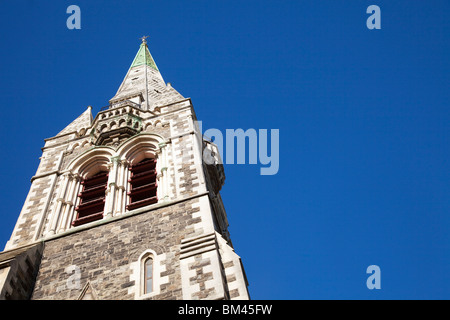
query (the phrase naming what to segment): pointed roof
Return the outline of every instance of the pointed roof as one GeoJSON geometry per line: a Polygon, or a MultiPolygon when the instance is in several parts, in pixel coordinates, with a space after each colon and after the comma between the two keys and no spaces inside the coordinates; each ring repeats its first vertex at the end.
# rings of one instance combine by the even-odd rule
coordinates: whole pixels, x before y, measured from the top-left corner
{"type": "Polygon", "coordinates": [[[87,128],[91,126],[93,121],[92,111],[91,113],[92,108],[91,106],[87,106],[89,107],[79,116],[61,131],[57,134],[57,136],[69,133],[80,130],[82,128],[87,128]]]}
{"type": "Polygon", "coordinates": [[[150,53],[147,45],[144,41],[140,46],[139,50],[134,59],[130,68],[136,67],[144,64],[151,67],[157,71],[159,71],[150,53]]]}
{"type": "Polygon", "coordinates": [[[111,107],[114,103],[126,100],[130,100],[140,105],[142,109],[152,111],[156,106],[160,106],[184,99],[184,97],[180,94],[170,85],[166,85],[162,76],[152,56],[151,55],[144,37],[136,55],[126,75],[114,97],[110,101],[111,107]]]}

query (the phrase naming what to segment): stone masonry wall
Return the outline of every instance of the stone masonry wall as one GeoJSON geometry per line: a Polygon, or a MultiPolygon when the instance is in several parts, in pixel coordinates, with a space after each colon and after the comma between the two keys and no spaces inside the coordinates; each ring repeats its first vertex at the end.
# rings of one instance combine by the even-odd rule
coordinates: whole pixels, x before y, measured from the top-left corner
{"type": "Polygon", "coordinates": [[[193,204],[198,203],[198,198],[193,199],[151,211],[131,216],[52,240],[46,242],[41,265],[32,299],[77,299],[85,285],[89,282],[99,299],[135,299],[133,287],[137,285],[136,280],[132,280],[132,265],[145,250],[151,249],[163,258],[159,263],[164,266],[159,277],[166,279],[160,286],[160,293],[151,299],[182,299],[182,289],[179,257],[181,240],[194,233],[194,224],[201,222],[201,218],[193,214],[201,209],[193,204]],[[74,265],[80,269],[80,285],[77,289],[67,284],[72,274],[67,268],[74,265]]]}

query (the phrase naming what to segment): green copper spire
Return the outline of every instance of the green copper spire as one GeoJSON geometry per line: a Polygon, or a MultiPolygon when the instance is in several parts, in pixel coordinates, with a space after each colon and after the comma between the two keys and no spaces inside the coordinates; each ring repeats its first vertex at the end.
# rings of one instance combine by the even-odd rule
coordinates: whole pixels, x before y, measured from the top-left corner
{"type": "Polygon", "coordinates": [[[142,44],[140,46],[139,50],[136,55],[134,59],[130,68],[142,65],[146,65],[151,67],[156,70],[159,71],[149,51],[145,38],[148,38],[146,37],[142,37],[141,40],[142,40],[142,44]]]}
{"type": "Polygon", "coordinates": [[[156,106],[161,106],[178,100],[185,99],[173,88],[166,84],[153,59],[147,47],[146,37],[142,37],[140,47],[119,88],[114,97],[110,101],[111,105],[124,100],[129,100],[139,104],[143,110],[153,111],[156,106]]]}

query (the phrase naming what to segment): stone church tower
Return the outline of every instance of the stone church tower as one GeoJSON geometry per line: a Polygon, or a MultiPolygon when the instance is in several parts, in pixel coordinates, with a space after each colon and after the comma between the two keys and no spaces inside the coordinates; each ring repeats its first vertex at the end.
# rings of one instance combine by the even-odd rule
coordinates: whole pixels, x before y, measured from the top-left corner
{"type": "Polygon", "coordinates": [[[31,180],[31,187],[11,237],[0,257],[0,299],[248,299],[247,281],[240,257],[234,252],[228,231],[227,217],[219,191],[224,183],[224,171],[215,145],[203,139],[196,122],[196,116],[190,99],[182,96],[169,83],[165,83],[144,39],[121,85],[109,104],[93,118],[90,107],[54,137],[46,139],[39,167],[31,180]],[[206,161],[202,160],[205,153],[213,157],[206,161]]]}

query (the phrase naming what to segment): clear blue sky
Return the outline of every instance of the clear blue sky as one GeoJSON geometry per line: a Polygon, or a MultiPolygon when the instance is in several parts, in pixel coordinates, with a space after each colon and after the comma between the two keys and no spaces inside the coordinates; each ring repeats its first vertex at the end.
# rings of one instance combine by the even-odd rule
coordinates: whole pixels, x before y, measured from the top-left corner
{"type": "Polygon", "coordinates": [[[1,194],[0,249],[9,238],[30,186],[30,179],[36,172],[45,138],[54,136],[91,104],[95,114],[114,95],[139,47],[141,35],[149,35],[149,48],[164,78],[186,97],[191,97],[198,117],[206,128],[280,129],[280,170],[275,176],[259,176],[259,165],[226,165],[226,182],[222,193],[230,224],[229,228],[236,251],[242,258],[248,278],[251,298],[259,299],[450,299],[450,129],[450,26],[448,1],[350,1],[346,0],[262,1],[83,1],[10,1],[0,1],[0,82],[2,113],[0,120],[1,154],[0,162],[1,194]],[[71,3],[81,7],[81,30],[68,30],[66,9],[71,3]],[[381,30],[368,30],[366,9],[371,3],[381,7],[381,30]],[[374,263],[381,268],[381,290],[368,290],[366,268],[374,263]]]}

